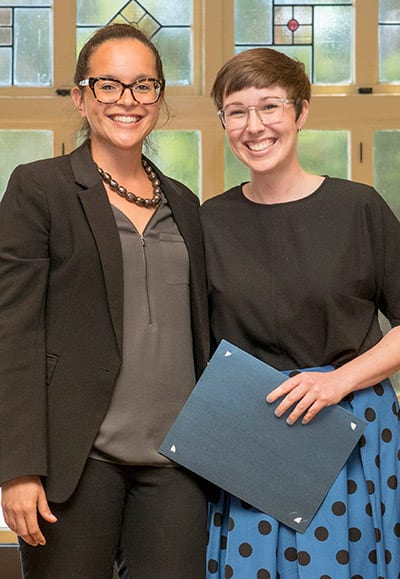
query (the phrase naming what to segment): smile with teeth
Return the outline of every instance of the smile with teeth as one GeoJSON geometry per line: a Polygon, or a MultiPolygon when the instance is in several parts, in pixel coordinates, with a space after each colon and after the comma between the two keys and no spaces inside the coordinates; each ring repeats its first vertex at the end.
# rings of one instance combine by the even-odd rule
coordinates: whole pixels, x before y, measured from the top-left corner
{"type": "Polygon", "coordinates": [[[139,121],[141,117],[140,116],[136,116],[128,115],[130,116],[124,115],[111,115],[110,118],[115,121],[121,123],[129,124],[138,122],[139,121]]]}
{"type": "Polygon", "coordinates": [[[271,147],[275,144],[276,140],[277,139],[270,139],[260,142],[247,142],[246,144],[249,149],[253,151],[263,151],[271,147]]]}

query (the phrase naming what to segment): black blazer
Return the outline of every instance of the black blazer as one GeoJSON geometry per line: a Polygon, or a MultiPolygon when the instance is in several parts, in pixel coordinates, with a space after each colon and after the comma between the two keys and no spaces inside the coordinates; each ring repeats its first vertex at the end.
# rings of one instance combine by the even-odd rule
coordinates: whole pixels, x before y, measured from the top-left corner
{"type": "MultiPolygon", "coordinates": [[[[123,309],[122,256],[119,236],[110,204],[86,143],[68,155],[23,165],[14,171],[0,206],[0,482],[30,474],[42,475],[49,500],[59,503],[67,500],[75,489],[99,427],[107,410],[120,367],[123,309]]],[[[187,246],[190,260],[191,308],[194,353],[197,377],[204,368],[209,355],[207,299],[202,240],[198,214],[199,201],[185,186],[165,176],[156,168],[175,220],[187,246]]]]}

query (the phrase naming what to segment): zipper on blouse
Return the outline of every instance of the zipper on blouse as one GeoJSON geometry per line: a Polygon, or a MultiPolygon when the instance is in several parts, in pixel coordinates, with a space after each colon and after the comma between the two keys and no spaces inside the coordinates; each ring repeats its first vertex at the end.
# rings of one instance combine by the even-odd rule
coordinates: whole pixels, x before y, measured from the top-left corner
{"type": "Polygon", "coordinates": [[[146,300],[147,304],[148,322],[150,326],[152,323],[152,315],[150,301],[149,281],[148,278],[148,270],[147,257],[145,240],[143,234],[140,234],[140,238],[142,247],[143,258],[144,266],[145,284],[146,300]]]}

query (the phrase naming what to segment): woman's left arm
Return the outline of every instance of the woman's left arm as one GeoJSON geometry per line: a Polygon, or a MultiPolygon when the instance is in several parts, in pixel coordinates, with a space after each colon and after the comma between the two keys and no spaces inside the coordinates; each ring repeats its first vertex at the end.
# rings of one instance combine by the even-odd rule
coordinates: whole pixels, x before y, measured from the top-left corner
{"type": "Polygon", "coordinates": [[[283,398],[274,411],[277,416],[282,416],[295,404],[287,419],[288,424],[294,424],[300,417],[303,424],[309,423],[322,408],[338,403],[347,395],[352,392],[373,386],[400,369],[400,326],[396,326],[389,331],[377,344],[364,353],[331,372],[301,372],[287,380],[267,396],[267,402],[272,403],[283,397],[283,398]]]}

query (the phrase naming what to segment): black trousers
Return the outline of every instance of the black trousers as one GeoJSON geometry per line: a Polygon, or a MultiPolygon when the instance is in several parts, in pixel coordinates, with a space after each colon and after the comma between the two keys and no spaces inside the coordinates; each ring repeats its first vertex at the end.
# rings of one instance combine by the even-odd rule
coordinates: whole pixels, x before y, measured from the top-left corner
{"type": "Polygon", "coordinates": [[[31,547],[20,539],[20,552],[24,579],[112,579],[114,564],[118,549],[122,550],[126,569],[124,576],[130,579],[205,579],[205,554],[207,538],[207,500],[202,481],[184,469],[122,466],[89,459],[77,489],[71,498],[64,504],[51,503],[50,507],[59,520],[56,524],[49,524],[41,520],[40,525],[48,542],[45,546],[31,547]]]}

